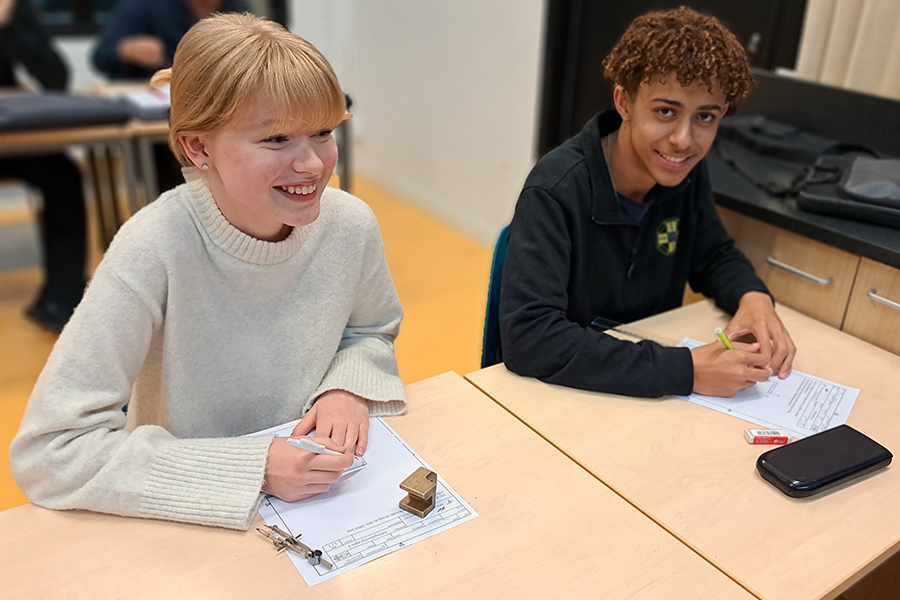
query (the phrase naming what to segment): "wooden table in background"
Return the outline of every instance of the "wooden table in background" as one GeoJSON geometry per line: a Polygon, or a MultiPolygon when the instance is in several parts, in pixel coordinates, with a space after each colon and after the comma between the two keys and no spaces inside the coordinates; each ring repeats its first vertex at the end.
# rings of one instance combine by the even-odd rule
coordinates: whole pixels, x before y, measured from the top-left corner
{"type": "Polygon", "coordinates": [[[157,171],[156,160],[153,147],[157,143],[168,144],[169,127],[167,119],[155,120],[147,120],[133,119],[128,125],[129,133],[137,146],[139,163],[139,182],[143,189],[142,207],[156,199],[160,192],[156,183],[157,171]]]}
{"type": "Polygon", "coordinates": [[[407,387],[410,408],[407,414],[388,421],[479,514],[477,518],[308,589],[287,557],[275,554],[270,544],[254,531],[242,532],[167,522],[124,518],[78,511],[56,512],[28,505],[0,512],[0,578],[3,598],[224,598],[421,599],[527,598],[680,599],[753,600],[751,595],[551,446],[459,376],[450,372],[407,387]]]}
{"type": "MultiPolygon", "coordinates": [[[[900,547],[900,468],[894,466],[810,499],[790,499],[762,479],[755,470],[755,458],[770,447],[750,446],[742,436],[749,423],[676,398],[641,399],[570,389],[511,374],[502,364],[467,375],[467,379],[615,491],[760,598],[792,600],[834,598],[894,554],[900,547]]],[[[847,422],[893,451],[900,449],[900,358],[782,306],[778,311],[799,349],[794,368],[862,390],[847,422]]],[[[714,327],[726,325],[728,317],[707,301],[688,306],[632,324],[634,329],[677,341],[685,336],[712,342],[714,327]]]]}
{"type": "Polygon", "coordinates": [[[19,156],[64,151],[71,146],[82,146],[87,148],[87,170],[85,180],[87,197],[94,199],[99,210],[102,242],[105,247],[120,225],[138,208],[136,182],[137,169],[131,146],[131,132],[127,124],[92,126],[0,132],[0,156],[7,155],[19,156]],[[111,159],[113,150],[118,152],[121,158],[120,169],[116,168],[116,161],[111,159]]]}

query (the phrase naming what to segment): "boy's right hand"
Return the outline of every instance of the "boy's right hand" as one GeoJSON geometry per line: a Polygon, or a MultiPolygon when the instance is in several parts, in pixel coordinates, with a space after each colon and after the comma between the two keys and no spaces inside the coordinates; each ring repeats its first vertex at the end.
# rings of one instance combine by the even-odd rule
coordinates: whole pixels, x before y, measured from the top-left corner
{"type": "Polygon", "coordinates": [[[694,372],[693,392],[710,396],[731,397],[741,390],[752,386],[759,382],[766,381],[771,374],[768,364],[768,358],[759,353],[759,343],[748,344],[733,342],[735,350],[727,350],[719,341],[691,349],[694,372]]]}
{"type": "Polygon", "coordinates": [[[133,64],[146,69],[158,69],[162,67],[165,59],[164,53],[165,49],[162,39],[149,35],[134,35],[122,39],[118,46],[118,57],[123,63],[133,64]]]}
{"type": "Polygon", "coordinates": [[[276,437],[270,446],[265,471],[265,479],[262,491],[289,502],[300,500],[328,490],[340,477],[343,471],[353,464],[353,454],[342,447],[336,445],[328,437],[316,437],[311,439],[331,450],[342,452],[341,456],[312,453],[289,445],[284,437],[276,437]]]}

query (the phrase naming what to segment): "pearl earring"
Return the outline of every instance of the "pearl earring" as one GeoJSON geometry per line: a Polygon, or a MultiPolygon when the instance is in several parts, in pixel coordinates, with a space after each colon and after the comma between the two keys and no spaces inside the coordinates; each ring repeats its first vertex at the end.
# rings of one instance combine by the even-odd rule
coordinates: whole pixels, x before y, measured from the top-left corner
{"type": "Polygon", "coordinates": [[[201,166],[201,169],[204,170],[208,170],[209,167],[207,163],[203,163],[201,166]]]}

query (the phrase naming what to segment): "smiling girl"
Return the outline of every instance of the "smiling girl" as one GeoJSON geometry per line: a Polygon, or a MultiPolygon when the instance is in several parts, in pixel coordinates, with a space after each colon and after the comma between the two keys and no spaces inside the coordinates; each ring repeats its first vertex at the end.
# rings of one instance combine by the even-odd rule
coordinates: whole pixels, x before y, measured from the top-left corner
{"type": "Polygon", "coordinates": [[[247,529],[264,491],[292,502],[326,490],[366,447],[369,415],[398,415],[407,406],[392,347],[403,314],[385,261],[377,221],[365,203],[327,185],[338,156],[331,132],[346,116],[344,97],[330,65],[314,47],[275,24],[249,15],[216,15],[197,23],[180,42],[172,67],[157,74],[155,82],[171,82],[170,144],[178,159],[198,175],[143,209],[122,227],[97,269],[81,305],[59,339],[35,387],[9,455],[17,483],[34,503],[57,509],[82,509],[247,529]],[[238,436],[304,416],[293,435],[316,429],[316,440],[343,455],[311,454],[288,445],[285,438],[238,436]]]}

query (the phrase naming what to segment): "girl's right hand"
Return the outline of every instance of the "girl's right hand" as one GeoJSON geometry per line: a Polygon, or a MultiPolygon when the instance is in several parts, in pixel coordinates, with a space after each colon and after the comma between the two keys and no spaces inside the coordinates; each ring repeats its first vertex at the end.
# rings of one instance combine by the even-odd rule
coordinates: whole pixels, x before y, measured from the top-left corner
{"type": "Polygon", "coordinates": [[[311,439],[331,450],[342,452],[341,456],[311,453],[289,445],[284,437],[276,437],[270,446],[265,472],[265,479],[262,491],[289,502],[300,500],[329,490],[331,485],[337,481],[345,469],[353,464],[353,454],[342,447],[338,446],[327,437],[316,437],[311,439]]]}

